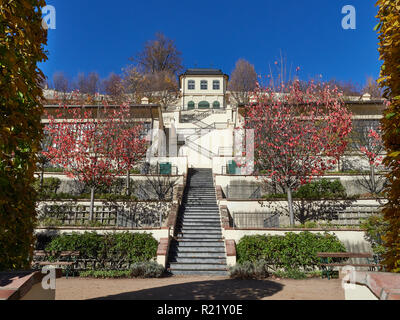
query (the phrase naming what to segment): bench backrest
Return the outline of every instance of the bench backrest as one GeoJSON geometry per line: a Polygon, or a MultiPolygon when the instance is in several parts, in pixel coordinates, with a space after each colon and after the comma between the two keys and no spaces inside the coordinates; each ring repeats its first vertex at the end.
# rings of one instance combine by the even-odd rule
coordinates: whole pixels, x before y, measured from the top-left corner
{"type": "MultiPolygon", "coordinates": [[[[59,252],[55,252],[60,254],[60,256],[64,257],[68,256],[72,256],[76,257],[80,255],[80,251],[63,251],[59,252]]],[[[34,256],[47,256],[51,254],[50,252],[47,252],[43,250],[35,250],[34,252],[34,256]]]]}

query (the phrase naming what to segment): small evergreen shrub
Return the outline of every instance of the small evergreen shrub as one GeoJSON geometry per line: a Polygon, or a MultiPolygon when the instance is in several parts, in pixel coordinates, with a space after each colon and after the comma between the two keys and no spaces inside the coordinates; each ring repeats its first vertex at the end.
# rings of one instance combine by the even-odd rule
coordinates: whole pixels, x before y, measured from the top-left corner
{"type": "Polygon", "coordinates": [[[373,251],[378,261],[383,261],[383,255],[387,252],[387,248],[384,246],[384,242],[383,237],[386,234],[389,227],[389,223],[385,220],[382,214],[376,214],[371,216],[364,220],[361,224],[361,228],[365,230],[365,238],[371,245],[373,251]]]}
{"type": "Polygon", "coordinates": [[[347,196],[345,189],[340,180],[329,180],[324,178],[322,179],[316,180],[302,186],[294,193],[293,197],[301,199],[325,199],[323,198],[333,199],[346,198],[347,196]]]}
{"type": "Polygon", "coordinates": [[[262,260],[252,262],[246,261],[242,264],[238,264],[230,268],[229,273],[230,271],[230,277],[234,279],[264,279],[269,277],[269,267],[266,261],[262,260]]]}
{"type": "Polygon", "coordinates": [[[163,266],[153,261],[148,261],[150,262],[143,262],[135,263],[131,268],[131,275],[132,277],[143,278],[159,278],[163,275],[165,270],[163,266]]]}
{"type": "Polygon", "coordinates": [[[41,199],[52,199],[57,192],[61,184],[61,180],[58,178],[45,178],[44,177],[42,186],[40,186],[40,179],[36,179],[33,185],[33,186],[35,190],[38,194],[38,198],[41,199]]]}
{"type": "Polygon", "coordinates": [[[126,278],[130,278],[131,276],[131,271],[127,270],[88,270],[84,271],[81,271],[79,274],[80,277],[87,278],[92,278],[109,279],[126,278]]]}
{"type": "MultiPolygon", "coordinates": [[[[347,248],[338,240],[336,236],[328,233],[319,233],[315,234],[310,232],[306,232],[296,233],[290,232],[282,236],[270,236],[264,235],[244,236],[239,242],[237,246],[237,260],[240,265],[247,261],[253,262],[264,260],[270,267],[275,269],[311,271],[320,265],[320,259],[316,256],[317,252],[345,252],[347,248]]],[[[335,259],[330,260],[335,262],[343,261],[343,259],[335,259]]]]}
{"type": "MultiPolygon", "coordinates": [[[[296,199],[312,200],[325,199],[347,199],[347,194],[345,188],[339,179],[331,180],[323,178],[322,179],[316,180],[304,185],[299,187],[297,191],[293,192],[293,198],[296,199]]],[[[262,196],[266,199],[287,199],[287,193],[279,193],[277,194],[270,194],[262,196]]]]}

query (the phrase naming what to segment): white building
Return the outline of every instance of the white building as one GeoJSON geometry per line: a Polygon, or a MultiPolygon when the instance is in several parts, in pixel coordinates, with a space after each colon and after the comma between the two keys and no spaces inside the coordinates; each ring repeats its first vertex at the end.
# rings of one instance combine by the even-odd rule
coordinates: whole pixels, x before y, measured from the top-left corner
{"type": "Polygon", "coordinates": [[[182,96],[180,108],[182,110],[190,110],[197,109],[201,110],[208,109],[226,109],[227,105],[226,97],[226,93],[229,77],[220,70],[216,69],[189,69],[179,77],[181,92],[182,96]]]}
{"type": "MultiPolygon", "coordinates": [[[[187,158],[188,167],[207,168],[213,168],[214,172],[221,172],[226,165],[228,161],[233,159],[234,147],[234,129],[237,125],[238,118],[236,106],[231,106],[227,98],[227,89],[229,77],[220,70],[216,69],[200,69],[189,69],[179,77],[181,94],[180,100],[177,104],[175,110],[168,112],[163,112],[163,116],[167,141],[172,137],[177,137],[177,154],[178,158],[187,158]]],[[[169,157],[174,156],[173,152],[169,152],[169,157]]]]}

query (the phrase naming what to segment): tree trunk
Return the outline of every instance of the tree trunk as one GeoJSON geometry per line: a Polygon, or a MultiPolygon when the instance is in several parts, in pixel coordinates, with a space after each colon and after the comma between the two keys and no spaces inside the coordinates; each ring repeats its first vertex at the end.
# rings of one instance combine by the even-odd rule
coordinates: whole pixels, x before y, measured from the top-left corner
{"type": "Polygon", "coordinates": [[[89,220],[92,221],[93,221],[94,207],[94,202],[95,188],[93,187],[91,187],[91,191],[90,206],[90,213],[89,220]]]}
{"type": "Polygon", "coordinates": [[[129,197],[130,193],[130,172],[131,171],[127,170],[126,186],[126,195],[128,195],[129,197]]]}
{"type": "Polygon", "coordinates": [[[289,209],[290,225],[293,227],[295,225],[294,220],[294,214],[293,205],[292,192],[291,187],[289,187],[287,188],[288,204],[289,209]]]}
{"type": "Polygon", "coordinates": [[[374,165],[370,165],[370,173],[371,185],[373,193],[376,194],[376,189],[377,191],[376,184],[375,173],[375,169],[374,165]]]}
{"type": "Polygon", "coordinates": [[[40,184],[40,189],[41,191],[43,187],[44,177],[44,167],[41,168],[40,184]]]}

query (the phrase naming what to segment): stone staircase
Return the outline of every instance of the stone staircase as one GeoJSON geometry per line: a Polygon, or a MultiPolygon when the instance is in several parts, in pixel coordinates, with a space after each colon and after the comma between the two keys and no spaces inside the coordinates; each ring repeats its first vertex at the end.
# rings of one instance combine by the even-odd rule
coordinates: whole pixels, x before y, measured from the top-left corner
{"type": "Polygon", "coordinates": [[[221,221],[217,202],[211,169],[190,169],[189,171],[187,184],[178,217],[176,235],[171,244],[169,258],[169,270],[172,274],[179,275],[227,275],[226,255],[224,241],[222,237],[221,221]]]}

